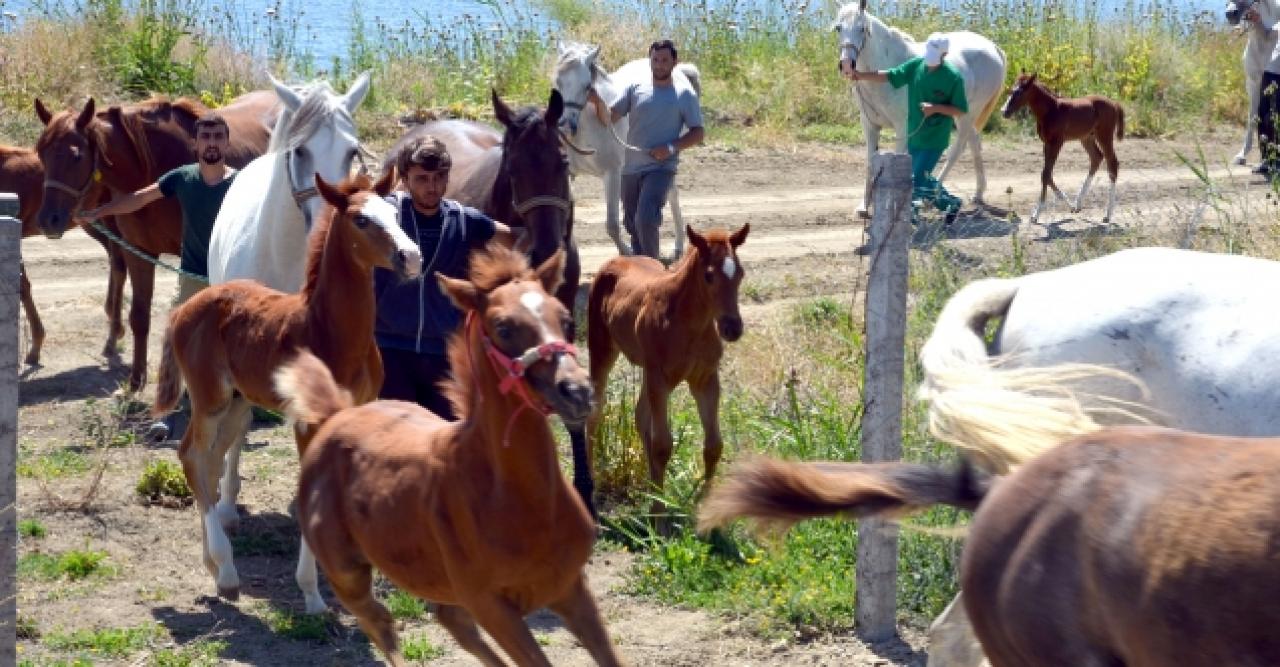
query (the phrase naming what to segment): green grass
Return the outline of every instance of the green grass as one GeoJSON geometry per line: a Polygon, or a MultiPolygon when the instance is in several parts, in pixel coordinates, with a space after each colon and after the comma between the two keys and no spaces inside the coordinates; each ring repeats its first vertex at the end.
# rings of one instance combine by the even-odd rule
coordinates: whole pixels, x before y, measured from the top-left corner
{"type": "Polygon", "coordinates": [[[228,646],[228,642],[217,640],[201,640],[178,648],[161,650],[152,655],[148,664],[152,667],[214,667],[219,664],[219,658],[228,646]]]}
{"type": "Polygon", "coordinates": [[[135,487],[136,492],[146,500],[153,503],[168,500],[186,501],[192,497],[192,492],[187,483],[182,467],[171,461],[163,459],[156,459],[147,463],[141,476],[135,487]]]}
{"type": "Polygon", "coordinates": [[[50,452],[34,455],[20,451],[20,456],[16,468],[16,472],[19,477],[48,480],[70,477],[86,473],[90,470],[92,464],[88,456],[78,449],[64,448],[50,452]]]}
{"type": "Polygon", "coordinates": [[[70,550],[57,555],[38,552],[29,553],[19,559],[17,569],[19,576],[49,581],[64,579],[75,581],[85,579],[91,576],[106,577],[114,575],[116,570],[110,563],[106,551],[86,550],[70,550]]]}
{"type": "Polygon", "coordinates": [[[127,628],[111,628],[95,630],[56,631],[46,634],[42,640],[43,644],[49,648],[61,651],[87,651],[97,656],[116,658],[124,657],[145,648],[155,641],[165,636],[164,631],[155,623],[127,628]]]}
{"type": "Polygon", "coordinates": [[[427,614],[427,606],[422,600],[404,591],[396,589],[388,595],[384,602],[394,618],[412,620],[425,618],[427,614]]]}
{"type": "Polygon", "coordinates": [[[269,629],[274,633],[284,638],[301,641],[312,641],[319,642],[328,641],[327,615],[317,615],[299,614],[287,609],[276,607],[267,607],[264,615],[264,619],[269,629]]]}
{"type": "Polygon", "coordinates": [[[19,535],[26,538],[39,539],[47,536],[47,530],[43,524],[38,520],[34,519],[24,519],[19,521],[18,526],[19,535]]]}
{"type": "Polygon", "coordinates": [[[406,659],[417,662],[428,661],[443,657],[446,653],[443,648],[434,644],[425,636],[403,637],[401,644],[401,651],[406,659]]]}

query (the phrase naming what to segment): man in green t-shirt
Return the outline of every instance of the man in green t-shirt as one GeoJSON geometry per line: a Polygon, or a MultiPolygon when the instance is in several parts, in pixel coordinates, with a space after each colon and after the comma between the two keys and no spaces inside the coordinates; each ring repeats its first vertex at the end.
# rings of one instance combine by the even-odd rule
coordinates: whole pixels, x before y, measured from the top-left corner
{"type": "Polygon", "coordinates": [[[946,212],[948,224],[953,221],[961,205],[961,200],[947,191],[933,175],[933,170],[949,145],[956,118],[968,113],[968,109],[963,77],[953,65],[945,60],[949,46],[948,37],[935,32],[926,42],[925,55],[911,59],[892,69],[873,72],[855,71],[848,59],[840,61],[842,73],[852,81],[886,82],[895,88],[907,87],[908,96],[907,141],[913,169],[913,204],[932,202],[938,209],[946,212]]]}
{"type": "MultiPolygon", "coordinates": [[[[117,198],[97,208],[79,213],[77,219],[92,220],[107,216],[132,213],[163,197],[176,197],[182,210],[181,269],[202,278],[179,274],[178,289],[173,305],[180,305],[207,285],[207,256],[212,229],[223,200],[237,172],[226,165],[225,156],[229,146],[229,126],[219,114],[209,112],[195,122],[195,151],[198,161],[169,171],[156,182],[130,194],[117,198]]],[[[154,439],[165,439],[172,433],[180,436],[177,423],[155,422],[149,431],[154,439]]],[[[186,411],[184,399],[184,410],[169,416],[183,421],[186,411]]]]}

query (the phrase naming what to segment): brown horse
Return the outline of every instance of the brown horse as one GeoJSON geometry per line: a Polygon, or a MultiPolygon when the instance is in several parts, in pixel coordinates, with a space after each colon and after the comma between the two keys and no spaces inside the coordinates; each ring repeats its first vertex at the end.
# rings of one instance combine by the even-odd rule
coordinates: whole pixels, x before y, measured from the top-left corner
{"type": "Polygon", "coordinates": [[[593,548],[594,523],[562,475],[547,417],[553,411],[569,422],[581,421],[589,412],[593,392],[565,334],[570,315],[550,294],[561,283],[564,252],[558,251],[534,271],[520,253],[490,244],[488,253],[474,253],[469,281],[437,276],[441,286],[466,314],[466,323],[447,346],[453,375],[446,388],[461,422],[447,422],[413,403],[383,400],[352,408],[352,398],[336,386],[323,364],[307,353],[277,376],[278,392],[289,400],[289,414],[316,435],[303,457],[297,512],[304,536],[298,580],[310,580],[316,600],[313,550],[339,599],[393,665],[403,665],[392,615],[372,594],[373,567],[407,592],[438,603],[437,618],[462,647],[488,665],[506,664],[481,637],[476,626],[483,627],[517,665],[550,665],[522,618],[544,605],[559,615],[599,665],[621,664],[587,584],[584,566],[593,548]]]}
{"type": "MultiPolygon", "coordinates": [[[[203,526],[205,565],[216,580],[219,593],[235,600],[240,584],[222,522],[235,519],[234,506],[225,516],[217,510],[226,449],[237,443],[247,430],[251,404],[282,411],[283,402],[272,386],[272,371],[303,348],[314,350],[332,369],[339,382],[361,402],[375,398],[383,380],[381,359],[373,338],[375,303],[372,284],[374,266],[395,270],[403,279],[419,276],[422,255],[399,227],[396,208],[382,199],[389,191],[395,171],[387,172],[374,188],[366,176],[347,180],[336,189],[317,176],[317,188],[330,207],[311,235],[304,287],[299,294],[285,294],[249,280],[237,280],[206,288],[171,313],[165,337],[154,411],[158,416],[174,409],[186,382],[193,416],[177,450],[189,485],[193,491],[203,526]]],[[[304,451],[310,432],[295,428],[299,452],[304,451]]]]}
{"type": "Polygon", "coordinates": [[[1037,133],[1044,145],[1045,163],[1041,174],[1042,188],[1038,202],[1029,219],[1035,224],[1045,204],[1047,189],[1052,188],[1058,199],[1066,201],[1066,197],[1053,180],[1053,170],[1063,144],[1069,140],[1079,140],[1089,155],[1090,170],[1071,208],[1072,212],[1079,212],[1085,195],[1102,161],[1106,159],[1110,182],[1108,205],[1104,223],[1110,222],[1115,202],[1115,186],[1119,165],[1113,144],[1124,137],[1124,112],[1119,103],[1100,95],[1091,95],[1081,98],[1059,98],[1035,78],[1037,74],[1022,73],[1018,78],[1003,109],[1004,118],[1008,118],[1024,107],[1029,107],[1036,119],[1037,133]]]}
{"type": "MultiPolygon", "coordinates": [[[[749,223],[731,234],[716,229],[705,236],[686,226],[686,232],[694,250],[669,271],[658,261],[647,257],[616,257],[603,264],[591,285],[588,308],[588,336],[591,377],[596,395],[604,398],[609,374],[620,352],[644,371],[635,411],[636,427],[645,448],[651,482],[660,491],[674,446],[666,412],[670,393],[682,382],[687,382],[697,406],[704,433],[704,480],[712,479],[723,449],[718,420],[720,387],[718,368],[723,352],[723,341],[736,342],[745,330],[738,309],[738,290],[745,273],[735,251],[747,240],[749,223]]],[[[571,429],[575,486],[594,513],[592,476],[589,449],[580,429],[571,429]]],[[[595,441],[602,405],[597,405],[587,426],[595,441]]]]}
{"type": "Polygon", "coordinates": [[[841,513],[853,516],[896,514],[940,504],[975,510],[959,571],[964,603],[973,628],[992,666],[1045,667],[1076,665],[1144,667],[1280,664],[1280,572],[1275,565],[1280,537],[1280,439],[1231,438],[1128,425],[1094,432],[1055,447],[992,484],[963,467],[957,472],[921,464],[801,464],[762,459],[738,466],[707,498],[700,513],[703,530],[745,515],[786,526],[799,519],[841,513]]]}
{"type": "MultiPolygon", "coordinates": [[[[34,150],[17,147],[0,146],[0,192],[11,192],[18,195],[20,208],[18,217],[22,225],[22,238],[28,238],[42,233],[36,222],[36,216],[42,202],[44,173],[39,157],[34,150]]],[[[86,233],[103,245],[112,268],[106,301],[106,310],[109,320],[109,332],[102,354],[109,357],[115,353],[117,342],[124,334],[119,314],[119,303],[123,292],[124,263],[113,243],[94,228],[85,227],[86,233]]],[[[20,298],[31,329],[32,342],[24,363],[31,366],[38,365],[45,336],[45,330],[32,295],[31,285],[24,266],[20,266],[20,298]]],[[[111,229],[115,224],[111,219],[103,222],[111,229]]]]}
{"type": "Polygon", "coordinates": [[[495,116],[506,130],[501,134],[489,126],[469,121],[449,120],[427,122],[408,131],[389,152],[383,166],[384,170],[395,164],[396,157],[411,140],[430,133],[445,144],[453,162],[446,197],[476,208],[497,221],[527,229],[531,240],[530,254],[534,264],[541,264],[559,249],[566,250],[565,279],[555,296],[573,312],[581,272],[577,247],[573,237],[573,205],[569,182],[569,162],[561,146],[562,137],[558,124],[564,109],[563,101],[558,91],[552,90],[545,112],[530,106],[514,111],[493,91],[492,102],[495,116]]]}
{"type": "MultiPolygon", "coordinates": [[[[195,100],[158,98],[131,105],[111,107],[98,114],[91,98],[78,114],[68,111],[52,114],[39,99],[35,100],[36,112],[46,127],[35,146],[45,170],[44,196],[36,221],[48,238],[59,238],[72,222],[75,211],[92,207],[88,197],[99,182],[116,195],[130,193],[154,182],[167,171],[194,161],[194,122],[207,110],[195,100]]],[[[229,165],[240,168],[265,151],[278,102],[273,93],[260,91],[243,95],[219,110],[231,128],[231,147],[225,156],[229,165]]],[[[164,253],[177,254],[180,248],[181,212],[176,200],[163,199],[134,213],[115,219],[122,237],[152,257],[164,253]]],[[[127,251],[122,256],[133,291],[129,319],[134,341],[129,388],[136,391],[145,384],[151,301],[154,289],[154,264],[127,251]]]]}

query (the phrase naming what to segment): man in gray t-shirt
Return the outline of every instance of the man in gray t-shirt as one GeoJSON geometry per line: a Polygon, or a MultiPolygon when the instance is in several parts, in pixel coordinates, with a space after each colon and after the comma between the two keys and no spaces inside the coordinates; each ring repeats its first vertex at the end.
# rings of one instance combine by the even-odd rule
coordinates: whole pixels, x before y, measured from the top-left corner
{"type": "MultiPolygon", "coordinates": [[[[705,139],[697,94],[685,80],[676,81],[672,75],[678,61],[676,48],[669,39],[653,42],[649,49],[652,81],[631,84],[611,107],[611,123],[625,116],[629,117],[627,143],[641,150],[627,150],[622,177],[622,199],[624,211],[624,224],[630,236],[633,252],[655,258],[659,257],[658,234],[664,207],[677,170],[679,152],[699,144],[705,139]]],[[[606,106],[592,88],[588,99],[602,109],[606,106]]]]}

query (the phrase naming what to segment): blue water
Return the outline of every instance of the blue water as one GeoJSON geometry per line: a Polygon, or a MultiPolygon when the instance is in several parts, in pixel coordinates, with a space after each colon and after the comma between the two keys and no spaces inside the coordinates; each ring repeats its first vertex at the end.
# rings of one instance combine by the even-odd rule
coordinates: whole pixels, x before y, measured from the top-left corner
{"type": "MultiPolygon", "coordinates": [[[[402,28],[441,30],[471,22],[497,35],[503,22],[517,21],[549,30],[554,28],[532,0],[428,0],[416,2],[394,0],[157,0],[162,6],[166,1],[184,7],[203,7],[208,26],[227,35],[242,49],[265,54],[289,44],[289,56],[311,55],[314,65],[322,70],[335,59],[347,59],[357,16],[367,38],[377,41],[403,32],[402,28]]],[[[686,5],[715,7],[745,14],[752,11],[792,11],[799,10],[832,20],[840,3],[836,0],[683,0],[686,5]]],[[[96,0],[0,0],[0,30],[35,13],[81,11],[96,0]]],[[[1212,12],[1220,16],[1226,0],[1067,0],[1081,6],[1096,5],[1102,17],[1129,3],[1144,5],[1154,2],[1184,10],[1212,12]]],[[[871,0],[871,12],[892,14],[891,2],[871,0]]],[[[939,0],[937,5],[960,6],[965,0],[939,0]]],[[[675,4],[682,0],[666,0],[675,4]]]]}

